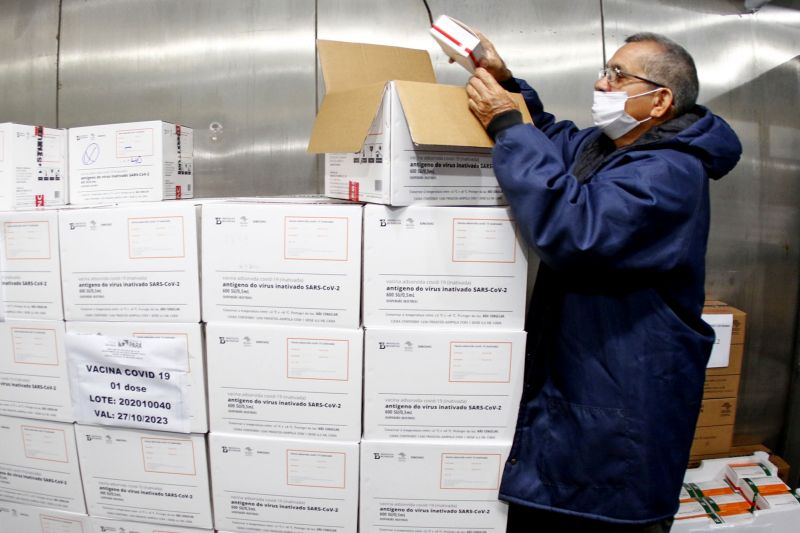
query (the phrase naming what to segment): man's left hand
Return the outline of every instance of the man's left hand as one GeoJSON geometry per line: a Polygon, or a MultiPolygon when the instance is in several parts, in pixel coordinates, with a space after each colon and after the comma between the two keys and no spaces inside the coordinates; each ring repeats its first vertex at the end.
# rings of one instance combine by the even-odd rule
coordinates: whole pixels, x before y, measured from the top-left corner
{"type": "Polygon", "coordinates": [[[515,102],[488,71],[483,68],[477,68],[474,75],[470,79],[466,87],[470,109],[480,121],[485,129],[495,116],[511,110],[519,110],[519,106],[515,102]]]}

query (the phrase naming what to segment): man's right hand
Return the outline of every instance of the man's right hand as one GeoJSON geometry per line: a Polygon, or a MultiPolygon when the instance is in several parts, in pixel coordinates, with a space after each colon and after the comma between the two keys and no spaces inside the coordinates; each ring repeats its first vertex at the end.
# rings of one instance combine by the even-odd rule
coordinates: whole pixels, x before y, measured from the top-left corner
{"type": "Polygon", "coordinates": [[[493,44],[482,32],[478,31],[473,28],[473,30],[479,38],[483,47],[485,56],[479,62],[479,66],[487,70],[498,82],[502,82],[511,78],[512,74],[501,57],[497,52],[493,44]]]}

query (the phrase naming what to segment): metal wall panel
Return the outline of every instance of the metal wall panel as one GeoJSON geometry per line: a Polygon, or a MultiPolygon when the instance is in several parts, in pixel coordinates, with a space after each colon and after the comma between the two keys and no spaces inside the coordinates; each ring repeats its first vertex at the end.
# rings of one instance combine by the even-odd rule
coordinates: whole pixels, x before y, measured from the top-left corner
{"type": "Polygon", "coordinates": [[[178,122],[195,129],[195,196],[263,195],[316,192],[318,188],[316,157],[304,153],[316,110],[315,32],[315,2],[311,0],[228,0],[107,0],[101,1],[63,0],[59,121],[62,126],[71,126],[154,119],[178,122]],[[214,135],[210,127],[221,126],[221,133],[214,135]]]}
{"type": "MultiPolygon", "coordinates": [[[[571,0],[568,11],[561,0],[514,0],[502,3],[502,9],[495,3],[478,0],[428,0],[433,19],[442,14],[450,15],[480,30],[488,36],[515,75],[528,80],[537,88],[548,110],[561,118],[569,118],[584,126],[591,124],[592,87],[602,63],[600,5],[597,0],[571,0]]],[[[465,85],[470,75],[459,66],[448,64],[447,58],[429,34],[428,15],[421,0],[402,0],[395,2],[376,2],[372,0],[343,0],[335,2],[320,2],[318,9],[318,38],[401,46],[429,50],[439,83],[465,85]]]]}
{"type": "Polygon", "coordinates": [[[701,83],[700,101],[727,120],[739,135],[745,149],[740,164],[730,175],[712,186],[712,224],[707,261],[706,296],[728,302],[748,312],[746,348],[736,425],[735,444],[765,443],[778,448],[784,427],[798,305],[798,278],[800,274],[800,182],[796,179],[800,166],[800,116],[796,111],[800,102],[798,94],[798,55],[800,51],[800,10],[787,8],[787,2],[775,2],[754,13],[747,12],[743,3],[725,0],[653,2],[646,0],[603,0],[607,47],[612,52],[628,34],[643,31],[663,32],[685,46],[695,58],[701,83]]]}
{"type": "Polygon", "coordinates": [[[57,126],[56,107],[57,52],[58,41],[59,0],[9,0],[0,2],[0,122],[7,121],[53,127],[57,126]]]}

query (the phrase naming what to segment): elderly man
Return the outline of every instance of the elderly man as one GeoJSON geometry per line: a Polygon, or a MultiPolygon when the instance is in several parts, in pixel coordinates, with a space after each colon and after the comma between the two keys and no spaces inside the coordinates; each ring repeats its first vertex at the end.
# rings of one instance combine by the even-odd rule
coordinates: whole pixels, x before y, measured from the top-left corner
{"type": "Polygon", "coordinates": [[[601,71],[595,86],[592,113],[596,127],[583,129],[546,113],[536,92],[523,81],[515,79],[490,42],[484,38],[487,56],[467,85],[470,108],[496,142],[493,152],[495,174],[510,204],[522,235],[541,260],[528,317],[528,344],[523,393],[515,436],[499,494],[510,503],[509,531],[554,531],[563,526],[579,532],[668,532],[675,512],[703,391],[704,373],[714,338],[713,330],[700,318],[704,297],[704,262],[709,226],[709,179],[720,179],[736,165],[742,149],[736,135],[723,120],[695,102],[699,90],[693,58],[677,43],[657,34],[644,33],[630,36],[601,71]],[[523,124],[520,112],[505,91],[522,92],[535,124],[523,124]]]}

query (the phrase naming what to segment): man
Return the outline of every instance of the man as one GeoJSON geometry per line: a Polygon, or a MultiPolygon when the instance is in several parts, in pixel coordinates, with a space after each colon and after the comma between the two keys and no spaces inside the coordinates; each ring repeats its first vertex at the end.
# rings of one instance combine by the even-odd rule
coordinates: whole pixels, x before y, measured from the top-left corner
{"type": "Polygon", "coordinates": [[[719,179],[734,167],[742,150],[736,135],[723,120],[695,103],[699,87],[693,59],[683,48],[661,35],[646,33],[630,36],[599,74],[592,112],[596,127],[580,130],[570,121],[557,122],[545,110],[535,90],[512,75],[489,41],[483,38],[488,55],[467,85],[470,108],[494,139],[494,170],[512,209],[521,234],[541,259],[528,317],[528,346],[523,392],[515,437],[504,472],[499,496],[510,503],[509,531],[556,531],[559,526],[582,532],[666,532],[672,524],[702,396],[705,369],[714,338],[713,330],[700,319],[704,296],[704,262],[709,226],[709,179],[719,179]],[[523,124],[519,110],[504,89],[523,94],[535,125],[523,124]]]}

